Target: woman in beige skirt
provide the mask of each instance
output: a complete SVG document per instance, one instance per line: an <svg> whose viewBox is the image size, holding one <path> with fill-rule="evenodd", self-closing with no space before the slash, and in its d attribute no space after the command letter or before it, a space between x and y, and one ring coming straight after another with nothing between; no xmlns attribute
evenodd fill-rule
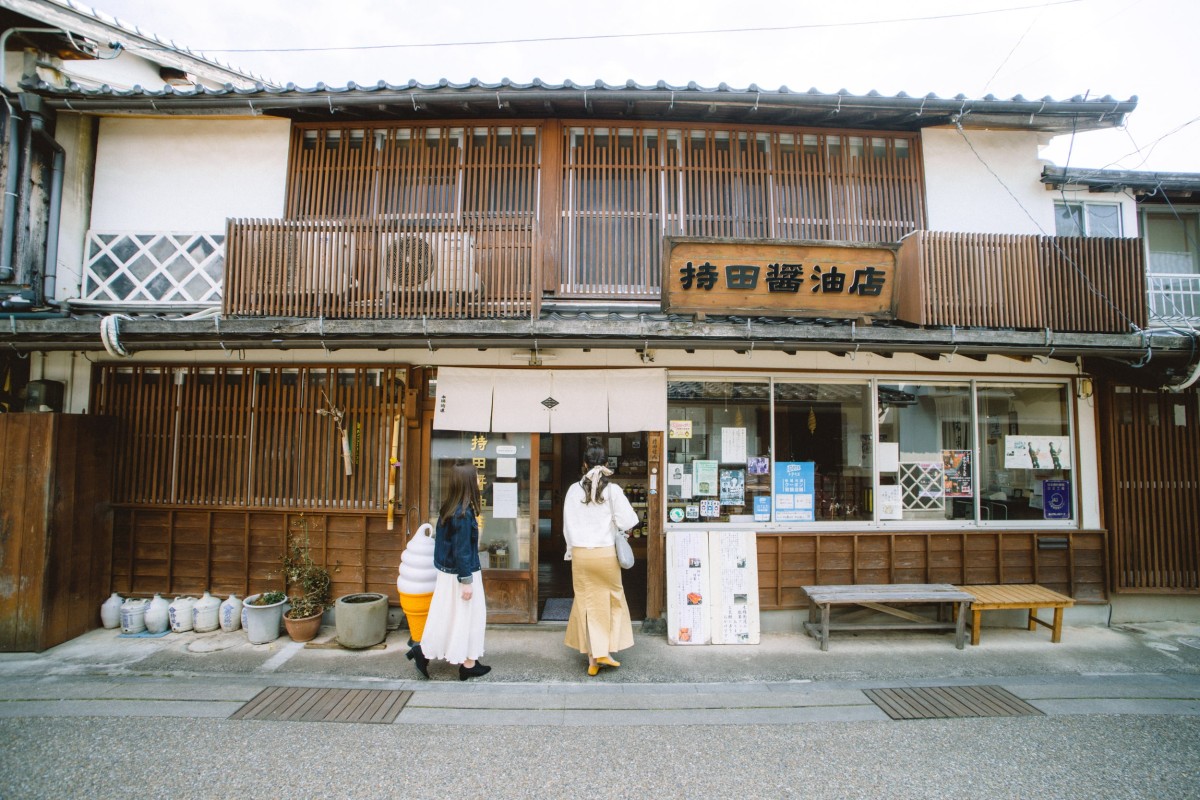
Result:
<svg viewBox="0 0 1200 800"><path fill-rule="evenodd" d="M615 550L615 537L636 525L639 519L620 487L607 480L612 473L606 466L606 452L601 446L592 445L586 450L583 467L584 477L569 488L564 503L563 524L566 547L565 559L572 562L574 601L566 629L565 644L589 657L588 675L596 676L601 666L620 667L611 654L633 646L632 626Z"/></svg>

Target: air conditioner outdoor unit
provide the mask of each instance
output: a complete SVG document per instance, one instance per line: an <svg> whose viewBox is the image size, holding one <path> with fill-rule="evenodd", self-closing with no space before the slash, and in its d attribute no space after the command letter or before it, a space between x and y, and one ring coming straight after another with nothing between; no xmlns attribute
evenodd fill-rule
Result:
<svg viewBox="0 0 1200 800"><path fill-rule="evenodd" d="M401 291L456 293L474 293L481 289L481 281L474 267L474 244L470 234L456 232L433 233L381 233L380 255L384 279L391 286Z"/></svg>

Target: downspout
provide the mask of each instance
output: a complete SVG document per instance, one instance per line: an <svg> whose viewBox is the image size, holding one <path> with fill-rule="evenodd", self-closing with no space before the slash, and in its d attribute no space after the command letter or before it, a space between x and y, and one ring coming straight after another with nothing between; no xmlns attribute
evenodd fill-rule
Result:
<svg viewBox="0 0 1200 800"><path fill-rule="evenodd" d="M9 130L7 140L9 147L8 171L3 204L3 233L0 242L0 282L12 281L15 274L15 233L19 204L15 202L18 192L18 173L16 167L20 154L18 139L20 120L8 98L13 93L6 84L6 65L7 41L13 33L65 33L59 28L16 27L5 30L0 36L0 93L8 112L7 122Z"/></svg>

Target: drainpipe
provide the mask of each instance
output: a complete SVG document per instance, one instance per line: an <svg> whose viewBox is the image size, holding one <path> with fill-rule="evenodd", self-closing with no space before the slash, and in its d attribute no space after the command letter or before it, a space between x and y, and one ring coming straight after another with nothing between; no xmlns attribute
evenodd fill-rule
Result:
<svg viewBox="0 0 1200 800"><path fill-rule="evenodd" d="M6 84L6 64L7 42L10 36L16 33L65 33L61 28L16 27L5 30L0 36L0 93L8 112L7 124L8 130L7 141L9 145L8 173L3 203L3 233L0 239L0 282L11 281L15 274L15 234L19 205L16 201L18 196L18 173L16 167L20 154L18 139L20 119L8 98L13 93Z"/></svg>

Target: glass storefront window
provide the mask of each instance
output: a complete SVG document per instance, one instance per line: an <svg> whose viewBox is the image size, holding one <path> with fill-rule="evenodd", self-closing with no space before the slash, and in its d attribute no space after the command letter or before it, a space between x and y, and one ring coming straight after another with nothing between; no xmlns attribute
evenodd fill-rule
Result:
<svg viewBox="0 0 1200 800"><path fill-rule="evenodd" d="M1073 494L1072 463L1074 448L1070 437L1067 388L1061 385L1017 386L978 384L980 451L980 512L984 520L1067 520L1072 518L1071 498Z"/></svg>
<svg viewBox="0 0 1200 800"><path fill-rule="evenodd" d="M780 522L797 521L839 521L872 519L872 428L869 387L865 384L779 382L774 383L775 466L775 520ZM806 480L811 474L811 488Z"/></svg>
<svg viewBox="0 0 1200 800"><path fill-rule="evenodd" d="M757 381L677 381L668 383L667 480L667 522L749 522L770 520L770 427L769 382L765 379Z"/></svg>
<svg viewBox="0 0 1200 800"><path fill-rule="evenodd" d="M475 433L451 431L434 431L432 441L432 472L430 478L430 522L436 525L437 513L444 498L451 467L461 463L471 463L477 468L483 505L480 536L481 562L484 568L528 569L530 562L530 499L531 433Z"/></svg>
<svg viewBox="0 0 1200 800"><path fill-rule="evenodd" d="M895 383L878 385L879 473L880 520L973 520L975 516L973 465L974 447L971 423L971 388L966 384Z"/></svg>

